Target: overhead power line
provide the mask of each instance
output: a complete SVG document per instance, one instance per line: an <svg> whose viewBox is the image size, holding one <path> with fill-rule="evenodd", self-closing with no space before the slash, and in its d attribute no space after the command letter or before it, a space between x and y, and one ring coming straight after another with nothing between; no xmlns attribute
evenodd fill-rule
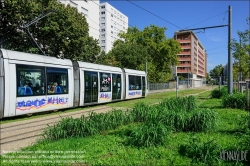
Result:
<svg viewBox="0 0 250 166"><path fill-rule="evenodd" d="M189 28L193 26L201 23L213 18L223 14L226 14L228 12L226 11L224 12L223 12L219 14L216 15L204 20L197 23L189 26L185 28L185 29Z"/></svg>
<svg viewBox="0 0 250 166"><path fill-rule="evenodd" d="M127 1L141 9L155 16L168 23L180 29L184 29L172 23L161 17L157 15L142 7L134 3L129 0L127 0Z"/></svg>

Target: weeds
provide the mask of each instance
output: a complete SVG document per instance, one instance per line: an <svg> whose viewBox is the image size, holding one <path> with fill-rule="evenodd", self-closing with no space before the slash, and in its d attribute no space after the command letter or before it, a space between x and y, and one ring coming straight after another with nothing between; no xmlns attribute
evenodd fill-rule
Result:
<svg viewBox="0 0 250 166"><path fill-rule="evenodd" d="M190 163L194 163L197 164L202 163L206 165L211 165L218 164L220 160L220 149L221 149L214 140L211 140L207 142L203 143L201 141L199 138L194 137L186 144L184 144L180 145L179 150L180 155L188 157L192 159L192 162Z"/></svg>
<svg viewBox="0 0 250 166"><path fill-rule="evenodd" d="M245 94L239 93L234 93L230 95L225 95L222 99L222 104L224 108L231 108L246 109L247 107L246 103L247 103Z"/></svg>

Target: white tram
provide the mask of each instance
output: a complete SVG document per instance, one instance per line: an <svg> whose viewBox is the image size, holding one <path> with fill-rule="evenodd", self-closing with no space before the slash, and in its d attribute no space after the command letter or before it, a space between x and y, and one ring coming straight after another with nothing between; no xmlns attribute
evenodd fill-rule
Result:
<svg viewBox="0 0 250 166"><path fill-rule="evenodd" d="M83 62L72 62L66 59L59 59L52 57L1 49L0 52L0 119L4 117L8 117L61 109L73 107L83 106L128 99L146 97L146 92L147 82L146 73L142 71L127 69Z"/></svg>

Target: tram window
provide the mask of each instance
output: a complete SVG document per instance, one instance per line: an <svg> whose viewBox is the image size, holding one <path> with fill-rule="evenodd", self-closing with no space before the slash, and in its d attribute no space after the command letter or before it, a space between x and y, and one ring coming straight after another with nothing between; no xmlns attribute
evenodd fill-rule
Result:
<svg viewBox="0 0 250 166"><path fill-rule="evenodd" d="M68 94L68 70L66 69L58 68L54 68L48 67L47 69L46 67L47 81L47 93L50 94Z"/></svg>
<svg viewBox="0 0 250 166"><path fill-rule="evenodd" d="M44 95L45 93L44 89L45 89L44 79L45 81L44 72L44 67L33 66L27 65L16 65L17 81L17 95L18 97L25 96L33 96Z"/></svg>
<svg viewBox="0 0 250 166"><path fill-rule="evenodd" d="M141 90L141 76L135 76L129 75L129 90Z"/></svg>
<svg viewBox="0 0 250 166"><path fill-rule="evenodd" d="M109 73L100 73L100 91L103 92L110 92L111 90L111 74Z"/></svg>
<svg viewBox="0 0 250 166"><path fill-rule="evenodd" d="M128 75L130 76L128 76L129 78L129 90L135 90L135 76Z"/></svg>
<svg viewBox="0 0 250 166"><path fill-rule="evenodd" d="M136 76L136 85L135 89L137 90L141 90L141 76Z"/></svg>

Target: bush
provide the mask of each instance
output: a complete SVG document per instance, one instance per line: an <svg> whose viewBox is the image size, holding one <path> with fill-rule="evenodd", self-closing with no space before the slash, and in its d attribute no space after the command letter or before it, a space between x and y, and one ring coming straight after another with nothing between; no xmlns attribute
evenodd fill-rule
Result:
<svg viewBox="0 0 250 166"><path fill-rule="evenodd" d="M234 94L224 96L222 99L222 106L225 108L232 108L245 109L247 108L247 104L246 95L241 93L232 93Z"/></svg>
<svg viewBox="0 0 250 166"><path fill-rule="evenodd" d="M220 98L228 94L228 90L227 87L222 87L221 90L217 89L214 89L211 93L211 97L214 98Z"/></svg>

